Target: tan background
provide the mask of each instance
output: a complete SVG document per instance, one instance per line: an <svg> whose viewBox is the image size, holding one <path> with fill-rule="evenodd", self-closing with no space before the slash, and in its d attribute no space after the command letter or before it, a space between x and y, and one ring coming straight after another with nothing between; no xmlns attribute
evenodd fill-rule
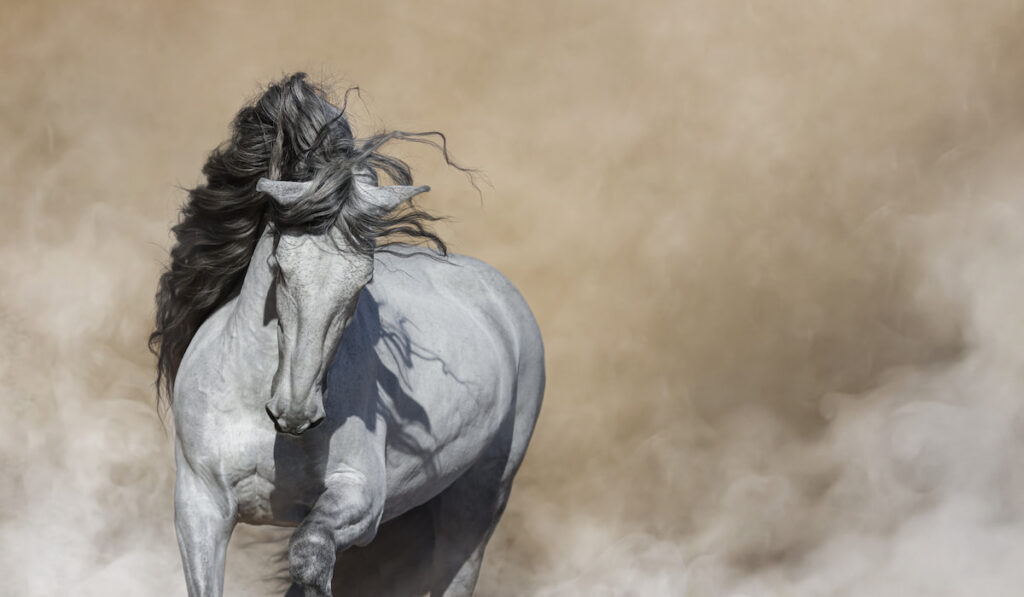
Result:
<svg viewBox="0 0 1024 597"><path fill-rule="evenodd" d="M145 350L156 280L178 204L237 109L267 82L295 69L364 94L354 113L363 134L384 127L445 131L456 157L489 177L482 204L466 180L427 151L402 151L434 190L423 204L454 219L441 228L455 250L490 260L518 284L538 315L548 348L549 386L542 419L504 521L489 550L480 595L1017 595L1024 584L1024 318L1020 310L1024 273L1024 11L1019 1L792 1L777 2L94 2L4 2L0 9L0 574L4 594L155 595L184 594L171 520L172 444L153 410L153 361ZM262 594L273 546L261 530L241 529L231 546L228 595Z"/></svg>

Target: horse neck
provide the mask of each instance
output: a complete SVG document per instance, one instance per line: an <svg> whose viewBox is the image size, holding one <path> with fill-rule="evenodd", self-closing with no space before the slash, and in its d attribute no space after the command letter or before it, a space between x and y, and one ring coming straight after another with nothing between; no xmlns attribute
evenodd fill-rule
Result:
<svg viewBox="0 0 1024 597"><path fill-rule="evenodd" d="M274 279L268 260L273 250L273 236L265 231L258 241L250 261L241 289L227 323L223 337L229 344L228 348L244 367L249 368L257 367L268 371L272 374L277 365L278 349L276 320L267 317L267 302Z"/></svg>

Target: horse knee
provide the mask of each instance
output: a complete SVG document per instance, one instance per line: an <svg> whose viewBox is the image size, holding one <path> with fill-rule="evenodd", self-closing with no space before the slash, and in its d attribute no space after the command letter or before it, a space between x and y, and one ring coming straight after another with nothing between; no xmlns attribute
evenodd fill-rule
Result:
<svg viewBox="0 0 1024 597"><path fill-rule="evenodd" d="M350 474L336 477L329 482L327 488L317 501L312 510L293 535L293 543L289 557L291 564L296 570L295 578L308 574L317 574L316 569L323 558L314 555L320 551L329 551L332 566L336 550L343 550L351 546L364 546L371 542L376 535L383 512L383 491L374 491L362 475ZM320 546L329 543L328 547Z"/></svg>
<svg viewBox="0 0 1024 597"><path fill-rule="evenodd" d="M376 534L383 511L383 489L371 485L362 475L346 475L343 481L340 480L329 489L329 498L317 515L324 517L324 522L335 530L336 545L341 549L352 545L364 546L372 541Z"/></svg>
<svg viewBox="0 0 1024 597"><path fill-rule="evenodd" d="M326 589L330 586L336 554L333 538L328 533L315 529L300 529L293 535L289 548L289 571L294 581L302 586Z"/></svg>
<svg viewBox="0 0 1024 597"><path fill-rule="evenodd" d="M367 488L360 487L348 494L349 508L352 516L348 523L348 529L343 533L350 544L362 547L370 543L376 535L382 513L382 508Z"/></svg>

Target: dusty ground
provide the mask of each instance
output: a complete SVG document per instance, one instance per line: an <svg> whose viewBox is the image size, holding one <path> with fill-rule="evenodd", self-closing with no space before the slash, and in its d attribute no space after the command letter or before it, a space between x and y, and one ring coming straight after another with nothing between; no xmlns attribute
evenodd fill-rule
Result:
<svg viewBox="0 0 1024 597"><path fill-rule="evenodd" d="M1024 362L1021 305L1024 274L1024 9L1018 1L909 0L904 2L427 2L200 3L6 2L0 8L0 413L0 572L5 594L148 595L184 594L171 520L172 445L154 410L152 359L145 349L155 287L178 204L239 105L268 81L295 69L364 92L355 118L363 133L383 127L445 130L458 159L487 173L483 204L465 180L427 152L405 151L433 192L423 204L453 218L441 228L455 250L490 260L518 284L534 308L548 343L549 383L545 410L506 517L488 552L481 595L1017 595L1024 584ZM228 595L261 594L270 547L253 543L262 533L243 529L231 544Z"/></svg>

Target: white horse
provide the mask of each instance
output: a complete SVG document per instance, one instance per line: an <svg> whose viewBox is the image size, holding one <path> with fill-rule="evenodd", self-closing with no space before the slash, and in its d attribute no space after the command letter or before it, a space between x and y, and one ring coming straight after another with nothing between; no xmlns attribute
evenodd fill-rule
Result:
<svg viewBox="0 0 1024 597"><path fill-rule="evenodd" d="M540 410L545 377L541 336L530 310L516 289L499 273L480 261L409 245L389 245L389 251L364 252L338 225L284 230L270 216L256 239L238 294L212 310L192 337L172 380L176 442L175 522L189 596L221 595L227 545L236 522L296 526L287 551L294 595L330 596L337 552L372 542L380 525L423 504L434 528L429 589L432 595L468 595L473 592L487 541L500 518ZM287 213L326 196L366 215L384 217L427 187L377 186L373 171L362 167L330 179L349 182L332 186L321 171L302 183L259 178L250 200L267 202L267 213ZM278 105L277 150L287 155L288 131ZM313 133L339 120L337 109L327 106ZM308 91L289 79L297 97Z"/></svg>

